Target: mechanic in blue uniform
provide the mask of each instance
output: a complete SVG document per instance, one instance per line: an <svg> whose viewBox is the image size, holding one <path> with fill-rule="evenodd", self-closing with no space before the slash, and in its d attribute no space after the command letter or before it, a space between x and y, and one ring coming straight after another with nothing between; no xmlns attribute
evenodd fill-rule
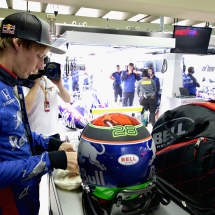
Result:
<svg viewBox="0 0 215 215"><path fill-rule="evenodd" d="M76 91L80 90L79 89L79 83L78 85L79 79L79 73L76 69L76 67L73 67L72 70L72 75L71 73L72 77L72 88L73 92Z"/></svg>
<svg viewBox="0 0 215 215"><path fill-rule="evenodd" d="M156 86L156 94L155 92L156 100L156 108L160 106L160 97L159 93L160 89L160 83L159 78L155 76L153 68L148 68L148 73L150 78L153 79L154 82Z"/></svg>
<svg viewBox="0 0 215 215"><path fill-rule="evenodd" d="M184 65L183 65L183 86L185 89L187 80L186 70L186 66Z"/></svg>
<svg viewBox="0 0 215 215"><path fill-rule="evenodd" d="M197 87L200 87L200 85L197 80L193 75L195 72L194 67L189 67L188 70L188 75L187 73L185 88L188 88L189 94L192 96L196 96Z"/></svg>
<svg viewBox="0 0 215 215"><path fill-rule="evenodd" d="M51 46L51 42L50 27L48 23L32 14L25 12L20 12L9 15L3 20L0 29L0 123L0 215L38 215L39 211L39 185L41 177L45 174L52 172L53 168L60 169L66 169L77 172L77 153L73 151L72 145L54 138L47 137L31 132L25 108L24 95L23 96L22 86L32 87L34 83L27 79L29 75L39 69L44 69L44 59L48 51L58 54L64 54L64 51ZM41 146L45 149L41 155L37 155L35 151L35 146Z"/></svg>
<svg viewBox="0 0 215 215"><path fill-rule="evenodd" d="M110 79L114 81L113 83L114 97L114 102L117 103L118 97L119 95L119 100L118 105L119 107L122 101L122 94L121 79L121 74L122 72L120 71L120 67L118 64L116 67L116 72L115 72L110 75Z"/></svg>
<svg viewBox="0 0 215 215"><path fill-rule="evenodd" d="M122 106L132 106L133 104L135 89L135 83L140 80L140 77L136 70L134 69L134 65L133 63L129 63L128 68L127 70L123 71L121 76L122 84L122 91L123 97L122 102Z"/></svg>
<svg viewBox="0 0 215 215"><path fill-rule="evenodd" d="M88 75L86 71L84 71L83 78L83 85L89 85L89 79Z"/></svg>

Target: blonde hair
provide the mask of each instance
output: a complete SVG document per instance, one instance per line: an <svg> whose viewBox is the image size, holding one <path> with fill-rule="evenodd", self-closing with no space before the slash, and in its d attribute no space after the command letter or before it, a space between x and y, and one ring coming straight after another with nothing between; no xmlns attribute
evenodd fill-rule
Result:
<svg viewBox="0 0 215 215"><path fill-rule="evenodd" d="M23 39L19 39L21 44L28 50L41 51L49 50L49 47L41 44L36 43L36 42ZM13 40L13 38L11 37L7 37L1 38L0 36L0 54L6 49L9 47L14 47Z"/></svg>

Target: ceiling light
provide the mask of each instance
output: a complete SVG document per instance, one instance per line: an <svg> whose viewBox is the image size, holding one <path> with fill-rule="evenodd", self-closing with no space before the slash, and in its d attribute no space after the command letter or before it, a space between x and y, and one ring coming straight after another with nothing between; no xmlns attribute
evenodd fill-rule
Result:
<svg viewBox="0 0 215 215"><path fill-rule="evenodd" d="M70 6L60 5L52 4L48 4L46 9L45 13L54 13L54 11L58 11L58 14L62 14L67 15L71 14L71 8Z"/></svg>
<svg viewBox="0 0 215 215"><path fill-rule="evenodd" d="M156 19L156 20L151 21L151 23L156 24L160 24L160 19Z"/></svg>
<svg viewBox="0 0 215 215"><path fill-rule="evenodd" d="M5 8L8 9L8 6L6 0L1 0L1 8Z"/></svg>
<svg viewBox="0 0 215 215"><path fill-rule="evenodd" d="M142 19L147 16L149 15L143 14L138 14L134 16L127 20L128 21L138 21Z"/></svg>
<svg viewBox="0 0 215 215"><path fill-rule="evenodd" d="M28 10L35 12L41 12L42 8L41 10L41 3L40 2L36 2L28 1Z"/></svg>
<svg viewBox="0 0 215 215"><path fill-rule="evenodd" d="M101 18L108 19L122 20L126 19L125 18L128 14L128 13L116 11L111 11L104 16Z"/></svg>
<svg viewBox="0 0 215 215"><path fill-rule="evenodd" d="M202 22L204 23L199 23L192 26L194 27L205 27L206 26L206 22Z"/></svg>
<svg viewBox="0 0 215 215"><path fill-rule="evenodd" d="M168 25L173 23L174 22L174 18L170 17L163 17L163 20L164 24L168 24ZM161 18L162 17L158 18L154 20L153 19L150 23L156 24L160 24L161 22ZM181 21L180 19L179 21Z"/></svg>
<svg viewBox="0 0 215 215"><path fill-rule="evenodd" d="M14 10L22 10L26 11L27 9L27 1L19 0L13 0L12 5Z"/></svg>
<svg viewBox="0 0 215 215"><path fill-rule="evenodd" d="M183 21L176 22L171 25L178 25L187 26L189 22L189 20L181 20Z"/></svg>
<svg viewBox="0 0 215 215"><path fill-rule="evenodd" d="M87 8L81 7L75 15L78 16L92 17L97 18L95 17L100 17L100 15L102 12L102 10L95 9L89 8Z"/></svg>

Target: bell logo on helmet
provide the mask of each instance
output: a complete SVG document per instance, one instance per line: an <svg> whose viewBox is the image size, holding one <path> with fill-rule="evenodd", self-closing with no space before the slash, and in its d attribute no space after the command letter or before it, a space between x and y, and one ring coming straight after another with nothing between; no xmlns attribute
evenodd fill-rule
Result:
<svg viewBox="0 0 215 215"><path fill-rule="evenodd" d="M133 165L137 163L138 163L139 159L140 158L136 155L132 154L127 154L123 155L118 158L118 162L122 165L127 165L125 166Z"/></svg>

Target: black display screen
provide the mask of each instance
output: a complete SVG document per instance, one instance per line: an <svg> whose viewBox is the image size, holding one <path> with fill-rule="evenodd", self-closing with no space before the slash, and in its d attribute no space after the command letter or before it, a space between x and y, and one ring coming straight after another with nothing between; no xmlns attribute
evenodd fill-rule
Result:
<svg viewBox="0 0 215 215"><path fill-rule="evenodd" d="M175 25L174 27L173 36L176 40L176 44L175 48L171 49L171 53L179 53L198 54L207 54L208 47L212 30L211 28L207 27L201 27L183 26L179 26Z"/></svg>

